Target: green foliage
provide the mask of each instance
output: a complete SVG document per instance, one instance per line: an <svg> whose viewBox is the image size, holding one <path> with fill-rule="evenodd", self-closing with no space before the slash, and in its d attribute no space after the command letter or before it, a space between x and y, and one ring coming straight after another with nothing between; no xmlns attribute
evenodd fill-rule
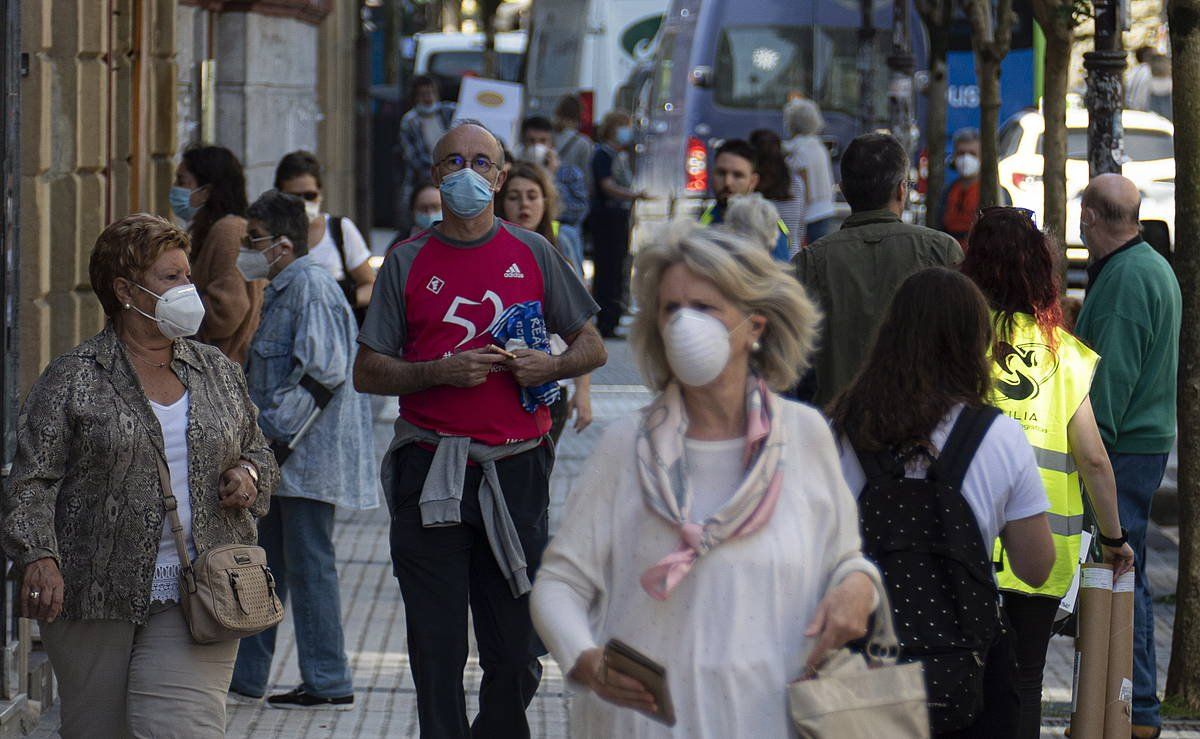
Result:
<svg viewBox="0 0 1200 739"><path fill-rule="evenodd" d="M1168 696L1160 703L1160 713L1163 718L1177 720L1200 720L1200 710L1193 709L1181 698L1177 696Z"/></svg>

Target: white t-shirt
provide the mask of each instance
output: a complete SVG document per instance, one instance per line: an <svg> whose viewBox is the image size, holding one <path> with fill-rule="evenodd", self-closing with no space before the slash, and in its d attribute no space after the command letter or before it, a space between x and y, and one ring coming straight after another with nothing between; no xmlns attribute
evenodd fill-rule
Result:
<svg viewBox="0 0 1200 739"><path fill-rule="evenodd" d="M325 232L320 242L309 249L309 255L338 281L345 278L345 269L340 255L331 235L331 218L329 214L321 214L325 221ZM367 244L361 233L349 218L343 217L341 223L346 260L350 270L355 269L368 260L371 254Z"/></svg>
<svg viewBox="0 0 1200 739"><path fill-rule="evenodd" d="M684 444L687 478L692 490L693 499L689 518L691 522L702 523L721 508L732 496L744 477L743 457L745 446L745 437L729 440L707 441L685 438Z"/></svg>
<svg viewBox="0 0 1200 739"><path fill-rule="evenodd" d="M963 484L962 493L975 516L985 542L993 542L1008 522L1030 517L1049 510L1049 505L1033 451L1019 423L1001 414L991 425L968 469ZM839 442L842 469L848 486L857 500L867 480L856 454L844 436ZM945 444L963 406L959 405L950 411L931 436L931 443L940 450ZM908 469L907 477L924 478L926 469Z"/></svg>
<svg viewBox="0 0 1200 739"><path fill-rule="evenodd" d="M806 177L808 201L805 217L807 223L812 223L834 215L833 177L829 151L817 136L798 136L787 141L784 145L789 166L798 174L800 170L806 170Z"/></svg>
<svg viewBox="0 0 1200 739"><path fill-rule="evenodd" d="M159 422L162 432L171 485L190 558L194 560L196 554L192 533L192 517L188 476L188 451L187 428L189 408L189 394L186 390L181 398L167 407L151 400L150 405ZM169 518L164 515L162 535L159 544L152 587L151 601L165 602L179 601L178 585L181 565Z"/></svg>

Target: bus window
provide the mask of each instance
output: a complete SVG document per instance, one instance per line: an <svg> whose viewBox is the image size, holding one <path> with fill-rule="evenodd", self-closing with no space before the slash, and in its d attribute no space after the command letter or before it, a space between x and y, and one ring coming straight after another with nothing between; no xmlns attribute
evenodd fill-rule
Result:
<svg viewBox="0 0 1200 739"><path fill-rule="evenodd" d="M789 92L800 91L809 94L812 88L811 68L812 50L812 29L795 26L742 26L724 28L718 41L714 73L714 96L716 104L743 109L781 109L787 100Z"/></svg>
<svg viewBox="0 0 1200 739"><path fill-rule="evenodd" d="M443 86L450 80L456 88L464 74L481 75L483 68L483 51L450 51L436 52L430 55L428 65L429 72L437 77ZM522 55L513 53L497 52L499 79L507 81L517 81L519 77Z"/></svg>
<svg viewBox="0 0 1200 739"><path fill-rule="evenodd" d="M854 117L859 116L859 100L860 86L857 66L858 42L858 28L821 26L817 28L813 59L816 79L813 86L812 97L821 107L823 111L838 111ZM883 118L887 103L887 74L886 60L890 45L890 36L885 32L877 31L875 35L875 59L874 64L877 74L875 87L874 116L877 120Z"/></svg>

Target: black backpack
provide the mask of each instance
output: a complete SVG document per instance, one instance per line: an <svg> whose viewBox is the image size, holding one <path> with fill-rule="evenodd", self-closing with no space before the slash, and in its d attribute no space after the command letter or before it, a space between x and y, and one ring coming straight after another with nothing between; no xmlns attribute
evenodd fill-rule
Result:
<svg viewBox="0 0 1200 739"><path fill-rule="evenodd" d="M342 217L330 217L327 227L340 257L344 272L343 278L338 283L351 307L358 325L360 329L365 319L366 308L357 307L357 286L346 262L346 257L344 245L344 233L342 229Z"/></svg>
<svg viewBox="0 0 1200 739"><path fill-rule="evenodd" d="M856 452L868 480L858 500L864 554L880 567L892 606L894 622L901 649L900 662L923 662L932 730L938 732L967 728L983 709L983 681L986 657L1003 628L998 589L994 577L989 545L985 546L974 514L961 493L962 482L975 453L999 411L993 407L963 408L938 458L930 465L926 479L905 478L904 460L890 453Z"/></svg>

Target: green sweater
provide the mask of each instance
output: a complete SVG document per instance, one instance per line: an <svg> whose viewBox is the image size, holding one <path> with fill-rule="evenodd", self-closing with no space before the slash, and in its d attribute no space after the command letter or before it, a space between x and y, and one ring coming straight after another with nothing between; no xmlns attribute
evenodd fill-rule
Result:
<svg viewBox="0 0 1200 739"><path fill-rule="evenodd" d="M1113 452L1134 454L1169 454L1176 434L1176 387L1181 316L1181 291L1170 265L1143 240L1115 252L1104 262L1089 288L1074 332L1101 355L1090 398L1104 443Z"/></svg>

